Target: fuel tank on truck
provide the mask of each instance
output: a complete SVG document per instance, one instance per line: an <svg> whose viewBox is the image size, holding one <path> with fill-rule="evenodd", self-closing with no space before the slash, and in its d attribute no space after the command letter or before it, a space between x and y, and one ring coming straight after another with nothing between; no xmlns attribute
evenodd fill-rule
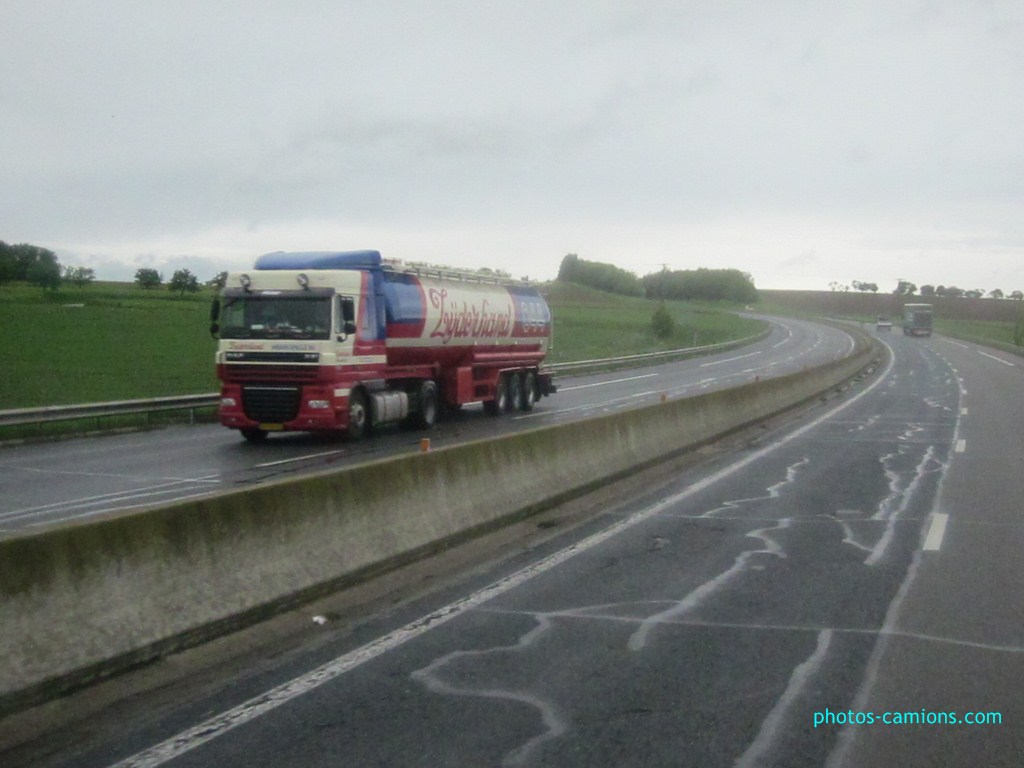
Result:
<svg viewBox="0 0 1024 768"><path fill-rule="evenodd" d="M404 365L438 361L445 365L462 365L507 355L520 359L534 355L538 362L546 355L551 326L551 314L545 301L534 287L454 277L439 274L384 271L383 288L386 318L388 364Z"/></svg>
<svg viewBox="0 0 1024 768"><path fill-rule="evenodd" d="M551 330L551 311L536 288L527 283L495 277L486 273L466 272L383 259L378 251L275 253L264 255L256 263L256 269L349 269L363 271L370 277L364 312L368 315L371 336L384 341L388 366L422 365L461 366L479 362L540 363L547 353Z"/></svg>

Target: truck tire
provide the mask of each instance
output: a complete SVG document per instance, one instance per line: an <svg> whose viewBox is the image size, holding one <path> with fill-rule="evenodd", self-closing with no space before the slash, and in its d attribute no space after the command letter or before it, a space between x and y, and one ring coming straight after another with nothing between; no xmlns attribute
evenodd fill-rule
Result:
<svg viewBox="0 0 1024 768"><path fill-rule="evenodd" d="M535 403L539 400L536 374L532 371L528 371L523 374L523 391L521 405L521 410L527 412L532 411Z"/></svg>
<svg viewBox="0 0 1024 768"><path fill-rule="evenodd" d="M488 415L497 416L505 412L508 400L508 378L503 374L498 377L494 399L484 402L484 410Z"/></svg>
<svg viewBox="0 0 1024 768"><path fill-rule="evenodd" d="M507 413L512 413L522 408L524 391L522 378L520 374L515 372L508 374L508 393L506 407Z"/></svg>
<svg viewBox="0 0 1024 768"><path fill-rule="evenodd" d="M349 397L349 413L347 433L348 439L354 441L361 440L369 434L371 426L371 417L365 394L360 390L353 390Z"/></svg>
<svg viewBox="0 0 1024 768"><path fill-rule="evenodd" d="M418 396L418 410L414 417L414 425L421 429L431 429L436 422L439 408L439 399L437 385L432 381L427 380L420 385Z"/></svg>

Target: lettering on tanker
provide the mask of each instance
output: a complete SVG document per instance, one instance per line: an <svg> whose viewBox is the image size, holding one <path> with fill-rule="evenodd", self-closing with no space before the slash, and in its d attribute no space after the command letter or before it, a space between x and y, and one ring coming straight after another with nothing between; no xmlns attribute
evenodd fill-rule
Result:
<svg viewBox="0 0 1024 768"><path fill-rule="evenodd" d="M429 296L432 307L439 311L439 318L430 335L431 338L440 338L443 344L447 344L452 339L471 338L475 339L508 337L511 333L513 328L513 311L510 303L503 308L493 309L488 299L483 299L479 305L465 301L450 301L447 289L430 288Z"/></svg>

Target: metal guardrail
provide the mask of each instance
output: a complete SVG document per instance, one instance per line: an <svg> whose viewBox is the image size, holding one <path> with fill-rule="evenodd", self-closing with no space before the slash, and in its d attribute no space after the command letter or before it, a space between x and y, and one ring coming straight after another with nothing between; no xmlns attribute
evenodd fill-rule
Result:
<svg viewBox="0 0 1024 768"><path fill-rule="evenodd" d="M219 401L219 393L206 394L73 405L65 405L0 411L0 426L27 425L87 418L126 415L164 411L193 409L216 406Z"/></svg>
<svg viewBox="0 0 1024 768"><path fill-rule="evenodd" d="M0 426L15 426L92 418L214 407L219 404L219 393L72 405L63 405L0 411ZM722 351L758 341L766 336L770 330L753 336L725 343L609 358L552 364L545 367L553 372L566 374L587 371L597 368L609 368L653 362L678 357L683 358Z"/></svg>
<svg viewBox="0 0 1024 768"><path fill-rule="evenodd" d="M602 367L609 368L639 363L654 362L677 357L684 358L724 351L762 340L771 332L769 328L756 335L718 344L685 348L611 358L551 364L545 368L558 373L570 373L587 371L593 368Z"/></svg>

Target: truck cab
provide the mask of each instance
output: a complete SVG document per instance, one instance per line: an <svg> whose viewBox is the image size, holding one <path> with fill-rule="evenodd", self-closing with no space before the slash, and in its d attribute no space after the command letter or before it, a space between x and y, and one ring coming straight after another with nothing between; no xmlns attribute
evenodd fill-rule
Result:
<svg viewBox="0 0 1024 768"><path fill-rule="evenodd" d="M335 374L361 358L373 341L360 337L370 324L364 319L360 329L360 312L367 304L359 271L255 271L230 276L220 298L218 331L220 342L215 362L222 385L220 415L223 425L240 429L247 438L258 440L271 431L283 431L285 423L315 430L336 430L342 427L335 401L341 393Z"/></svg>

